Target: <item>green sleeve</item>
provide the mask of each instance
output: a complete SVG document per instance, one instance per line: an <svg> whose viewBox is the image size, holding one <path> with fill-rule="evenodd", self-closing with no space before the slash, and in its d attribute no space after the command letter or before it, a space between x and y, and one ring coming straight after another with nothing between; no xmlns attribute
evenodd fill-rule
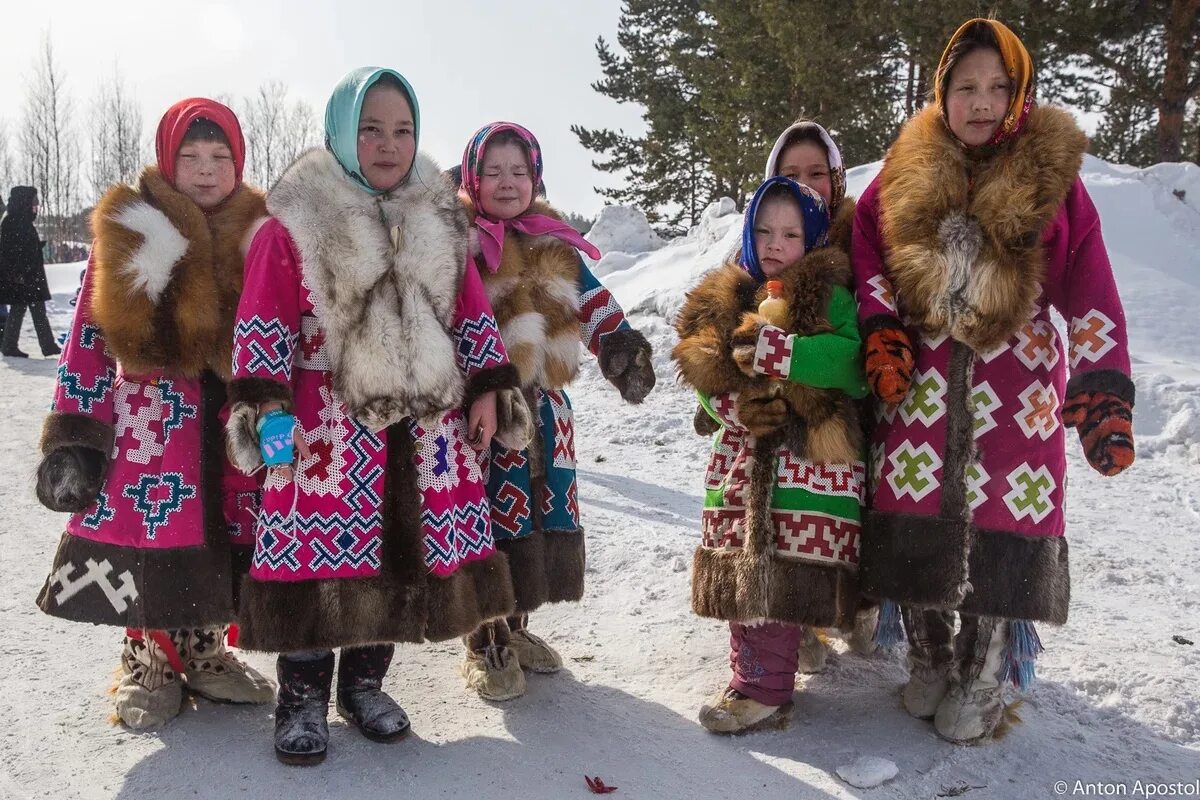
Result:
<svg viewBox="0 0 1200 800"><path fill-rule="evenodd" d="M856 399L865 397L869 391L865 379L862 354L862 344L857 325L857 307L852 295L842 286L833 287L827 314L834 331L808 336L794 334L790 336L792 350L788 380L816 388L839 389Z"/></svg>

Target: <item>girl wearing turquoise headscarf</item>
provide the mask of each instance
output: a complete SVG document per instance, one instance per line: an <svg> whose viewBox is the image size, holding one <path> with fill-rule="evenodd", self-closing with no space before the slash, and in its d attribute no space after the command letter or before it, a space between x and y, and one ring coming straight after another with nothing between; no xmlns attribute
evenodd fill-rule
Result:
<svg viewBox="0 0 1200 800"><path fill-rule="evenodd" d="M241 646L279 652L275 748L284 763L317 763L325 757L335 647L343 648L338 669L337 710L372 740L396 740L410 725L402 708L380 689L397 641L447 640L512 612L514 601L507 561L493 539L482 469L496 428L497 392L508 410L506 439L528 438L530 420L485 293L467 254L467 220L453 187L430 158L418 152L419 107L411 85L397 71L365 67L345 76L326 108L326 147L301 154L266 199L271 216L251 245L235 333L229 454L247 472L279 462L278 437L266 435L283 425L284 463L268 469L251 570L242 591ZM298 455L287 458L289 426Z"/></svg>

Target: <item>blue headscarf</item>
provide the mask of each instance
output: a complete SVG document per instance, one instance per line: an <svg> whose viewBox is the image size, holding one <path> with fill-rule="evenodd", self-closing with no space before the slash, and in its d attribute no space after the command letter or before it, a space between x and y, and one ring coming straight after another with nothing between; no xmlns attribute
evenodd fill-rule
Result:
<svg viewBox="0 0 1200 800"><path fill-rule="evenodd" d="M363 104L367 92L383 75L390 75L397 79L403 87L413 113L415 144L419 146L420 114L416 95L406 78L391 68L363 67L351 71L336 86L326 106L325 121L325 143L347 174L369 193L382 195L386 190L373 189L363 176L357 153L357 141L359 121Z"/></svg>
<svg viewBox="0 0 1200 800"><path fill-rule="evenodd" d="M805 236L805 253L828 244L829 215L826 203L815 191L786 177L777 176L768 179L757 189L746 210L743 229L740 266L759 283L767 279L761 268L755 244L754 233L755 222L764 194L774 186L782 184L789 187L801 210Z"/></svg>

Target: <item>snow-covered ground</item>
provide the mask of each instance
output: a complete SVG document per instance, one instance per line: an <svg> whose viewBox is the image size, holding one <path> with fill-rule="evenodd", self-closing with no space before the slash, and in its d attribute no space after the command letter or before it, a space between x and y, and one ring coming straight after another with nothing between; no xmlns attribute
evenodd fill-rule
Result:
<svg viewBox="0 0 1200 800"><path fill-rule="evenodd" d="M601 229L609 253L596 268L655 345L659 386L642 407L626 407L589 363L575 389L581 501L589 539L589 587L583 603L537 611L531 626L561 648L568 668L557 676L530 676L528 695L505 705L488 705L465 691L457 674L458 643L400 647L386 686L411 714L415 733L403 743L379 746L335 720L326 764L305 770L280 766L271 755L271 708L220 707L200 700L159 733L133 734L109 723L109 688L121 632L46 618L33 605L59 535L61 518L39 507L31 491L40 421L48 402L56 364L49 360L0 362L0 415L7 435L0 492L0 611L3 621L0 654L0 797L175 798L376 797L565 798L589 796L583 775L598 775L628 798L752 797L756 798L1033 798L1071 796L1077 781L1125 784L1093 796L1135 796L1135 783L1200 782L1200 646L1175 643L1173 635L1200 643L1200 488L1200 338L1191 335L1200 298L1200 169L1166 164L1143 172L1088 159L1084 176L1099 208L1130 321L1139 395L1135 416L1140 460L1118 479L1102 479L1072 450L1068 520L1072 549L1074 602L1068 625L1040 630L1047 649L1038 666L1040 679L1019 710L1023 722L1001 741L972 749L950 746L901 710L902 653L864 660L838 650L825 673L801 678L792 728L728 740L706 734L694 720L698 707L727 677L727 634L721 623L695 618L688 610L688 568L698 537L701 475L708 443L691 432L692 395L677 385L668 357L673 338L667 321L692 281L735 247L741 222L731 203L717 204L688 238L661 245L624 210ZM894 762L899 774L880 789L856 789L839 778L837 770L867 756ZM58 330L65 327L79 264L51 267ZM851 192L861 191L878 165L852 170ZM249 660L269 672L274 659L255 654ZM24 349L37 353L29 330Z"/></svg>

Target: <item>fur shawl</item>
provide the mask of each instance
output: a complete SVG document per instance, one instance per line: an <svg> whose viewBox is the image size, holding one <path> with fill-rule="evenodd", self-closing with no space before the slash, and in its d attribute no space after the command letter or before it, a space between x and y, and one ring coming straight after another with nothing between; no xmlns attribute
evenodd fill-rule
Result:
<svg viewBox="0 0 1200 800"><path fill-rule="evenodd" d="M1088 140L1068 113L1060 109L1038 106L1031 111L1025 130L1017 139L981 159L966 151L952 135L936 106L930 105L907 122L887 156L880 178L879 207L887 267L906 320L924 333L935 336L946 333L978 352L989 352L1004 343L1027 321L1030 310L1041 294L1045 268L1040 236L1065 200L1081 166Z"/></svg>
<svg viewBox="0 0 1200 800"><path fill-rule="evenodd" d="M195 378L208 369L227 381L231 376L231 353L235 318L243 281L245 252L266 214L262 192L242 184L218 210L206 215L194 202L168 184L155 166L143 171L137 188L122 184L109 188L92 213L92 225L95 237L92 271L93 291L90 319L103 330L107 345L124 369L135 374L167 369Z"/></svg>
<svg viewBox="0 0 1200 800"><path fill-rule="evenodd" d="M357 187L328 150L314 149L299 156L267 196L267 208L287 229L301 257L304 276L326 336L335 389L356 418L378 431L408 415L418 419L462 404L466 385L451 334L466 261L467 219L452 185L430 158L418 152L409 180L400 188L376 197Z"/></svg>
<svg viewBox="0 0 1200 800"><path fill-rule="evenodd" d="M674 324L680 340L673 351L681 379L707 395L738 391L740 403L766 401L782 395L792 413L786 445L797 455L818 462L841 464L852 463L860 459L861 437L854 403L841 391L815 388L758 375L752 378L741 371L733 357L732 335L743 323L744 314L754 313L766 294L765 284L758 285L742 268L732 261L707 274L690 292ZM850 287L852 275L847 254L833 246L813 251L778 277L784 284L784 296L788 301L788 332L809 335L833 330L826 315L833 285Z"/></svg>
<svg viewBox="0 0 1200 800"><path fill-rule="evenodd" d="M517 369L522 387L563 388L577 376L581 358L579 271L579 255L572 247L551 236L532 236L510 229L506 234L501 263L494 273L481 265L479 271L498 323L511 362ZM544 201L535 198L529 210L561 221L562 216ZM472 224L477 213L470 199L460 195ZM472 256L479 254L476 231L472 225Z"/></svg>

